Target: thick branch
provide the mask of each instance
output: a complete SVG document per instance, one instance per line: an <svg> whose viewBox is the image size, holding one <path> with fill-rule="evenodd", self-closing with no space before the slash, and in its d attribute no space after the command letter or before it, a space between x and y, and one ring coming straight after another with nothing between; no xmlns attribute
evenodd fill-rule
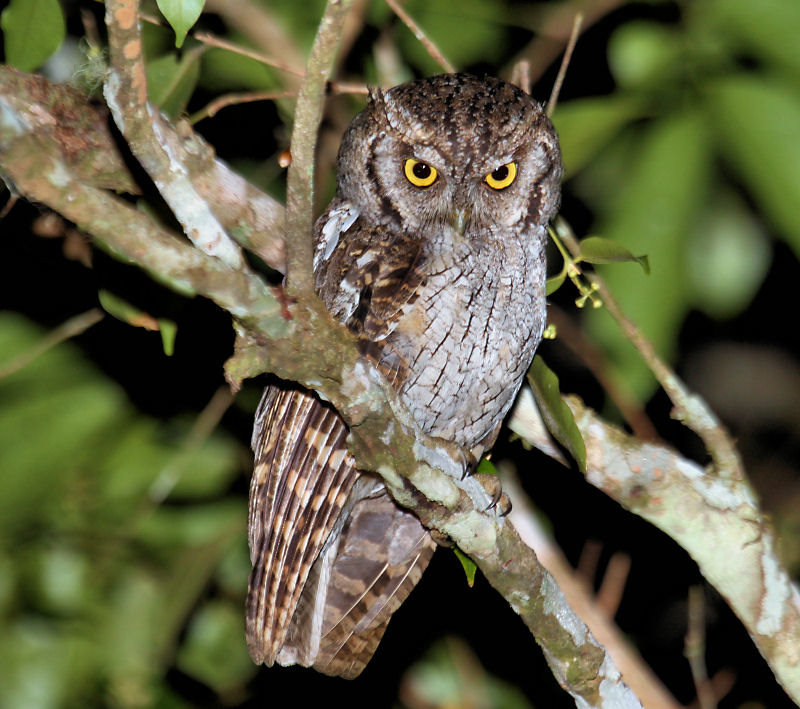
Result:
<svg viewBox="0 0 800 709"><path fill-rule="evenodd" d="M288 326L281 313L282 306L260 279L252 274L234 271L221 262L202 253L155 223L150 217L109 192L82 183L53 149L53 145L35 134L23 132L11 141L7 131L0 132L0 171L27 199L47 205L92 235L97 243L120 260L136 264L146 270L157 280L186 295L200 294L212 299L249 326L272 337L286 333Z"/></svg>
<svg viewBox="0 0 800 709"><path fill-rule="evenodd" d="M678 542L695 560L704 576L726 600L742 622L785 690L795 701L800 702L800 594L779 559L772 527L759 510L755 496L745 479L722 478L714 475L665 446L641 442L601 419L575 397L567 398L585 442L587 454L587 480L631 511L646 519ZM537 416L532 396L524 391L510 422L511 430L550 455L551 443L535 423Z"/></svg>
<svg viewBox="0 0 800 709"><path fill-rule="evenodd" d="M135 0L107 0L106 5L106 24L108 28L111 64L104 88L104 95L117 125L127 141L132 151L149 175L193 243L204 252L218 258L230 267L240 269L246 266L241 252L222 227L205 201L200 197L185 167L178 158L167 149L164 133L166 127L165 120L147 102L146 77L138 13L140 4Z"/></svg>

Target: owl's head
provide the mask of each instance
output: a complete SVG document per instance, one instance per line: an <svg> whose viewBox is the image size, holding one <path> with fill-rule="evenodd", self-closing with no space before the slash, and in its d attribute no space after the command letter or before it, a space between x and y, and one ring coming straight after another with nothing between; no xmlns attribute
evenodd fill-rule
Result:
<svg viewBox="0 0 800 709"><path fill-rule="evenodd" d="M339 194L353 203L371 222L434 238L447 224L465 237L489 240L496 235L531 231L546 224L557 210L562 169L557 135L539 104L518 88L499 79L461 74L445 74L407 83L386 91L372 90L369 104L354 120L343 138L338 160Z"/></svg>

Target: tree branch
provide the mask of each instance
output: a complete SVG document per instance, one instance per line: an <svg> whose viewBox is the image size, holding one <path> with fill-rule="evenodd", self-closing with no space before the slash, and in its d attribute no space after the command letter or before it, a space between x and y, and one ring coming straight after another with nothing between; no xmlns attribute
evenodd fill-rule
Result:
<svg viewBox="0 0 800 709"><path fill-rule="evenodd" d="M800 594L779 559L773 529L759 509L756 498L746 479L717 477L665 446L639 441L601 419L575 396L566 398L586 444L587 460L586 479L630 511L644 518L673 538L697 563L703 575L725 599L742 622L784 689L796 702L800 702ZM511 430L550 456L553 446L536 422L538 417L532 395L524 389L509 423Z"/></svg>
<svg viewBox="0 0 800 709"><path fill-rule="evenodd" d="M165 121L147 102L147 88L139 19L139 3L135 0L107 0L106 5L106 23L109 34L111 65L104 87L104 96L118 127L126 139L132 151L151 178L192 242L205 253L218 258L232 268L241 269L246 266L241 251L224 230L205 201L201 199L183 163L168 150L165 133Z"/></svg>
<svg viewBox="0 0 800 709"><path fill-rule="evenodd" d="M314 293L312 270L313 188L315 152L319 127L322 118L326 86L336 55L347 15L352 5L352 0L329 0L314 41L295 109L294 126L290 147L292 159L287 178L286 227L287 249L287 271L286 288L289 295L295 297Z"/></svg>
<svg viewBox="0 0 800 709"><path fill-rule="evenodd" d="M693 393L661 358L656 352L652 344L625 314L599 275L593 272L590 277L591 282L602 299L604 306L617 323L625 336L635 347L675 406L673 417L682 422L700 437L714 462L714 472L721 477L746 482L746 477L741 459L731 438L722 424L701 397ZM559 230L559 235L574 257L580 254L580 245L571 230L566 227Z"/></svg>

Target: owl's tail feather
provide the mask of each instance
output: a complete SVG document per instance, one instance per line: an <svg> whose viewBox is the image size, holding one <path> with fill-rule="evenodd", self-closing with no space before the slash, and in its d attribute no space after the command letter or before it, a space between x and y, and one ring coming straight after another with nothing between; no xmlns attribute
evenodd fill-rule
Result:
<svg viewBox="0 0 800 709"><path fill-rule="evenodd" d="M257 411L254 437L255 465L250 489L249 536L252 566L246 612L248 647L255 662L271 666L284 643L288 628L311 568L335 525L358 474L346 449L347 428L334 410L307 392L268 386Z"/></svg>
<svg viewBox="0 0 800 709"><path fill-rule="evenodd" d="M374 653L390 619L419 580L435 549L435 544L416 516L396 506L378 477L358 472L346 448L347 428L333 409L309 393L269 386L257 411L253 444L257 459L251 486L249 529L253 568L247 602L247 634L250 653L256 663L311 666L326 674L352 678L360 674Z"/></svg>

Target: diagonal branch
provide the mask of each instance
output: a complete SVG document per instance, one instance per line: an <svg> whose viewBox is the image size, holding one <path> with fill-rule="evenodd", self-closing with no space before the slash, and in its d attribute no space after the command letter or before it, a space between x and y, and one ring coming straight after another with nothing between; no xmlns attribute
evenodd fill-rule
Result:
<svg viewBox="0 0 800 709"><path fill-rule="evenodd" d="M587 481L599 488L627 509L647 520L673 538L695 560L704 576L724 598L742 622L784 689L796 701L800 702L800 593L778 557L776 539L770 523L759 510L755 495L746 480L716 477L664 445L642 442L604 421L575 397L570 395L567 400L586 444L587 458ZM524 389L509 424L512 431L547 454L552 456L552 448L543 426L537 426L538 414L529 391Z"/></svg>
<svg viewBox="0 0 800 709"><path fill-rule="evenodd" d="M205 201L200 198L184 164L166 148L164 132L166 127L164 119L147 102L146 76L139 20L139 3L135 0L107 0L106 5L106 23L108 30L112 66L108 73L104 88L104 96L117 124L134 154L145 169L182 226L185 233L198 248L233 268L242 269L246 265L241 252L225 231Z"/></svg>

